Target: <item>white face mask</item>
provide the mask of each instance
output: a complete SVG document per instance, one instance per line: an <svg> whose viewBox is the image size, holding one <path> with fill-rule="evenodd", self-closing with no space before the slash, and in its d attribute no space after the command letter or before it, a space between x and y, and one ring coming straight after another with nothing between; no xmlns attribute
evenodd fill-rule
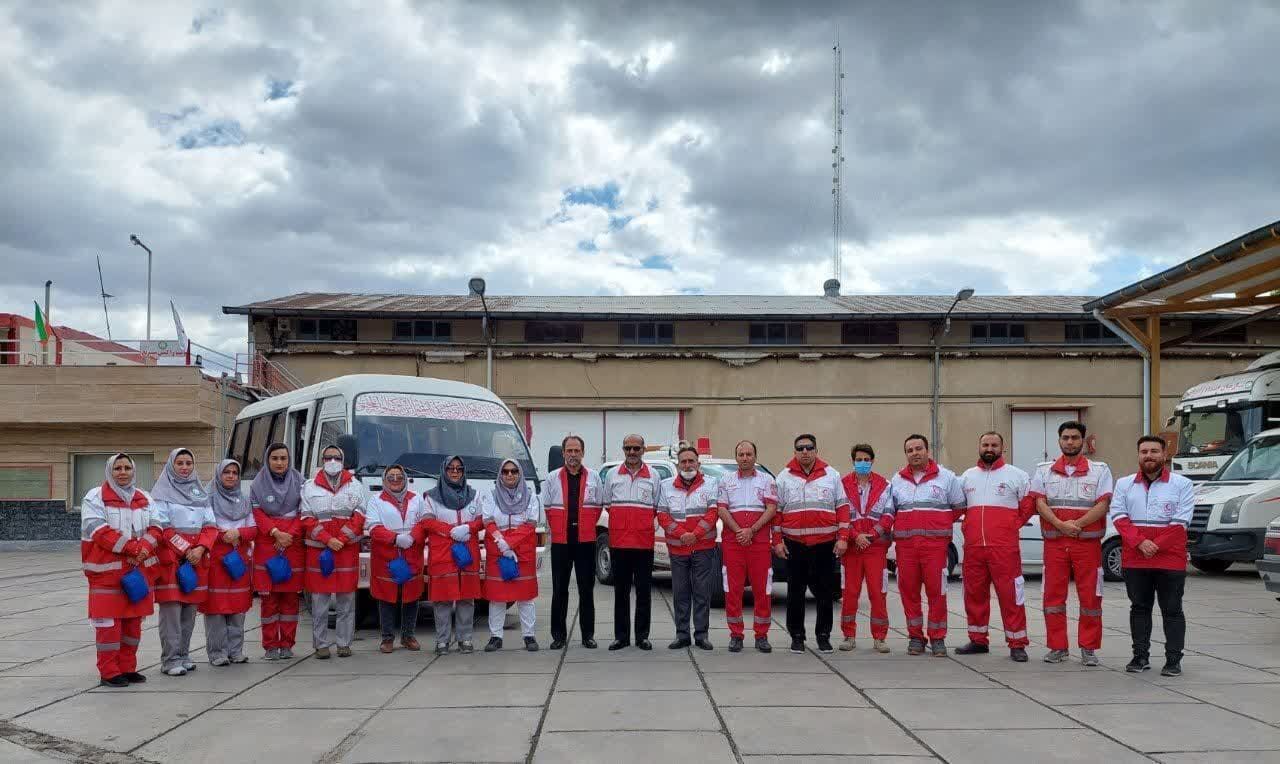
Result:
<svg viewBox="0 0 1280 764"><path fill-rule="evenodd" d="M330 476L337 476L343 469L343 465L341 461L327 461L323 463L323 471Z"/></svg>
<svg viewBox="0 0 1280 764"><path fill-rule="evenodd" d="M688 481L692 481L699 472L696 470L692 470L688 471L681 471L680 473L681 477Z"/></svg>

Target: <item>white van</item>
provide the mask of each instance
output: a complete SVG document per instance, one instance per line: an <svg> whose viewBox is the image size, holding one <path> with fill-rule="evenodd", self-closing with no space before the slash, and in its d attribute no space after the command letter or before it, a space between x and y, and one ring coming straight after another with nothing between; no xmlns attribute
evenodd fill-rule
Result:
<svg viewBox="0 0 1280 764"><path fill-rule="evenodd" d="M1254 361L1242 372L1222 375L1188 389L1176 407L1173 422L1178 431L1177 450L1174 456L1172 469L1197 482L1211 479L1225 463L1259 432L1280 425L1280 350L1266 355Z"/></svg>
<svg viewBox="0 0 1280 764"><path fill-rule="evenodd" d="M1280 515L1280 429L1270 429L1256 435L1209 480L1197 486L1195 507L1188 533L1188 546L1191 564L1199 570L1212 573L1223 572L1237 561L1253 562L1263 557L1267 525Z"/></svg>
<svg viewBox="0 0 1280 764"><path fill-rule="evenodd" d="M443 459L454 454L464 458L469 484L479 491L493 486L501 460L517 459L536 492L541 488L524 438L503 401L483 387L458 382L409 376L361 374L344 376L247 405L237 417L226 454L243 465L242 479L248 484L261 468L265 448L272 442L286 442L295 458L294 466L307 478L315 474L323 446L337 443L344 449L347 465L372 495L381 491L382 470L389 464L401 464L406 468L410 489L421 494L435 486ZM372 609L368 601L369 557L367 536L363 541L359 577L358 617ZM544 517L539 524L537 566L541 569L547 540Z"/></svg>

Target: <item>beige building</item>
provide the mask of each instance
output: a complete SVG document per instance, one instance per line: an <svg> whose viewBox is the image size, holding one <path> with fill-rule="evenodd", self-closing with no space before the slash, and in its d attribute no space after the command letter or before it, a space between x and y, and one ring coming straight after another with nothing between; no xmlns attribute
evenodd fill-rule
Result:
<svg viewBox="0 0 1280 764"><path fill-rule="evenodd" d="M1012 460L1025 466L1055 454L1056 425L1075 416L1088 423L1097 455L1127 471L1142 424L1142 362L1137 354L1084 311L1085 296L977 296L959 303L943 296L605 296L575 297L306 294L223 308L226 313L247 316L250 351L261 353L306 385L353 372L428 376L491 386L519 417L541 467L548 448L571 430L587 436L589 462L618 457L621 437L634 430L660 442L709 436L714 454L728 456L739 439L757 440L763 462L776 470L790 458L793 435L813 431L826 458L844 469L851 443L865 441L877 447L883 471L900 465L902 437L912 432L938 433L941 462L962 468L975 458L977 434L991 428L1006 433ZM1216 375L1236 370L1280 344L1280 322L1262 320L1165 349L1160 398L1166 417L1185 388ZM1161 326L1168 342L1237 316L1229 309L1218 314L1166 315Z"/></svg>

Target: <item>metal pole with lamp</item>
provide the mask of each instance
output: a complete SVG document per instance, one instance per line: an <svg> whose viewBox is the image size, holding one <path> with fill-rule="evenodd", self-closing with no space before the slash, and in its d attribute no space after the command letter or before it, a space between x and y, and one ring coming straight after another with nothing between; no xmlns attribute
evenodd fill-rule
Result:
<svg viewBox="0 0 1280 764"><path fill-rule="evenodd" d="M146 323L146 339L151 340L151 314L152 292L152 251L135 235L131 233L130 238L131 243L144 249L147 253L147 300Z"/></svg>
<svg viewBox="0 0 1280 764"><path fill-rule="evenodd" d="M482 321L482 331L486 344L486 388L492 392L494 388L493 379L493 345L491 333L491 321L485 298L486 284L485 279L478 277L474 277L469 280L468 286L471 295L480 297L484 314Z"/></svg>
<svg viewBox="0 0 1280 764"><path fill-rule="evenodd" d="M935 460L941 460L940 409L940 366L939 331L944 336L950 333L950 316L959 302L970 299L974 294L974 290L970 288L962 288L956 294L950 306L939 323L933 326L931 333L933 375L931 413L931 444Z"/></svg>

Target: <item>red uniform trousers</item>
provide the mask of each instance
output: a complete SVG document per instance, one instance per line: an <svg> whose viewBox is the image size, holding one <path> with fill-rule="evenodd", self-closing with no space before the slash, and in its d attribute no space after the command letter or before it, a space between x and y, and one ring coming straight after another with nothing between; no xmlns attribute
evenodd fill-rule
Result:
<svg viewBox="0 0 1280 764"><path fill-rule="evenodd" d="M260 594L261 604L261 619L262 645L264 650L277 649L292 649L295 644L299 617L300 601L300 594L296 592L271 592L266 594Z"/></svg>
<svg viewBox="0 0 1280 764"><path fill-rule="evenodd" d="M1007 644L1011 648L1025 648L1029 643L1026 624L1025 601L1020 550L1017 546L966 546L962 569L964 581L964 599L970 641L984 645L989 644L990 588L995 587Z"/></svg>
<svg viewBox="0 0 1280 764"><path fill-rule="evenodd" d="M886 557L888 549L887 545L874 544L861 552L851 545L842 559L842 578L841 631L846 638L854 638L856 634L856 620L862 588L865 581L870 608L870 628L873 638L882 640L887 638L889 624L886 599L887 581Z"/></svg>
<svg viewBox="0 0 1280 764"><path fill-rule="evenodd" d="M133 618L113 618L111 626L95 626L95 639L97 651L97 666L102 678L109 679L125 673L137 672L136 656L142 629L142 617Z"/></svg>
<svg viewBox="0 0 1280 764"><path fill-rule="evenodd" d="M1083 649L1100 650L1102 637L1102 556L1100 539L1054 539L1044 541L1043 600L1048 646L1051 650L1069 650L1066 609L1070 577L1074 577L1080 608L1078 631L1078 646Z"/></svg>
<svg viewBox="0 0 1280 764"><path fill-rule="evenodd" d="M918 537L897 541L896 557L898 586L910 638L922 639L937 640L945 639L948 619L946 595L948 538L938 538ZM920 591L922 584L928 599L928 615L927 628L923 615Z"/></svg>
<svg viewBox="0 0 1280 764"><path fill-rule="evenodd" d="M723 569L722 574L725 596L725 611L727 624L732 636L742 638L745 630L742 607L745 587L748 580L752 588L754 602L753 629L756 638L767 638L771 624L771 606L772 562L771 551L768 546L755 544L746 548L735 542L721 544Z"/></svg>

